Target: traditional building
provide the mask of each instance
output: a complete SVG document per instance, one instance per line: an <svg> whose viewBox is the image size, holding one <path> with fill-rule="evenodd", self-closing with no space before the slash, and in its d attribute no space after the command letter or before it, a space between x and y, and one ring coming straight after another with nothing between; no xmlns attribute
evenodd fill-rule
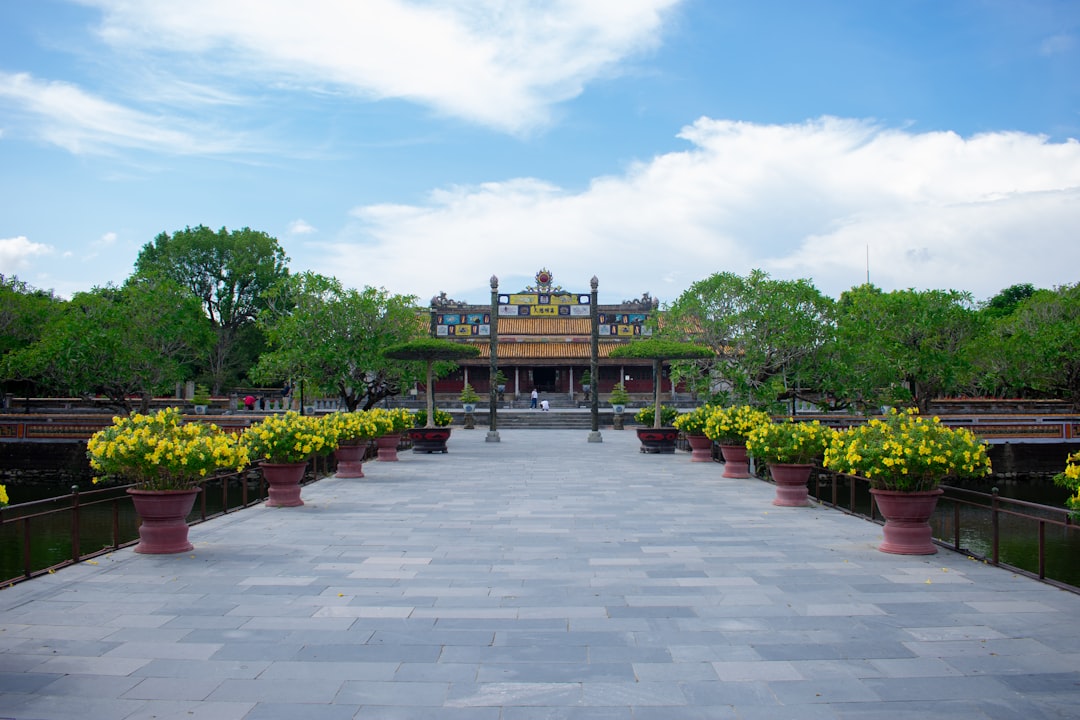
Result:
<svg viewBox="0 0 1080 720"><path fill-rule="evenodd" d="M458 394L467 382L482 395L490 391L490 338L492 321L496 321L498 370L505 376L505 398L527 399L534 388L559 404L581 402L585 398L581 381L591 365L592 291L568 291L554 284L551 271L542 268L535 276L535 284L513 293L498 292L495 304L497 317L492 318L492 303L481 305L458 302L442 293L431 300L431 329L435 337L476 344L481 350L480 357L460 362L458 371L436 382L435 391L441 394ZM652 363L610 359L609 354L614 347L651 334L649 320L658 310L658 302L645 292L641 298L596 307L598 343L599 391L602 399L621 379L628 393L644 395L653 393ZM663 390L671 391L670 383L664 378Z"/></svg>

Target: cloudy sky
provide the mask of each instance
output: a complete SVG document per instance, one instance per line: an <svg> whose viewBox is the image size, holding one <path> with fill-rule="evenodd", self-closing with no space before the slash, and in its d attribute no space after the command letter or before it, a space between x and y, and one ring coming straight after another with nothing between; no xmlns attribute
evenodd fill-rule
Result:
<svg viewBox="0 0 1080 720"><path fill-rule="evenodd" d="M334 275L351 287L378 286L426 300L440 291L461 300L486 301L492 273L506 292L523 289L542 266L567 290L587 290L590 276L598 276L602 303L651 294L666 303L712 272L763 269L776 278L807 278L832 297L868 278L882 288L953 288L983 299L1016 282L1045 287L1080 282L1080 5L1070 0L540 0L12 0L0 3L0 271L64 295L127 278L140 248L159 233L196 225L263 230L278 238L296 270Z"/></svg>

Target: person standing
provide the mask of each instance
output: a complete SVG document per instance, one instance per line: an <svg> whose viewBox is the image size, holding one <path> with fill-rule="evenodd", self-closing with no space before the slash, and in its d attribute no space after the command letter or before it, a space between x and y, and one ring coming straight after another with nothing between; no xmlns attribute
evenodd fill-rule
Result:
<svg viewBox="0 0 1080 720"><path fill-rule="evenodd" d="M538 397L539 397L537 389L534 387L531 393L530 400L530 409L536 409L538 404Z"/></svg>

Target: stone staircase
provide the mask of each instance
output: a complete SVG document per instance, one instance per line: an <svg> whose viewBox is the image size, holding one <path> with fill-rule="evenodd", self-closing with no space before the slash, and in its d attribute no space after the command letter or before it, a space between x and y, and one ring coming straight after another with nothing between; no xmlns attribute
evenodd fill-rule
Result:
<svg viewBox="0 0 1080 720"><path fill-rule="evenodd" d="M587 409L567 408L554 408L548 412L528 409L504 409L500 407L497 412L497 425L499 429L591 429L591 414ZM479 429L487 429L490 425L488 409L484 407L473 414L475 427ZM598 421L600 428L611 428L613 424L613 411L609 408L599 410ZM448 410L454 418L452 426L460 428L464 423L464 413L459 407ZM626 412L624 416L624 423L629 427L632 423L632 413Z"/></svg>

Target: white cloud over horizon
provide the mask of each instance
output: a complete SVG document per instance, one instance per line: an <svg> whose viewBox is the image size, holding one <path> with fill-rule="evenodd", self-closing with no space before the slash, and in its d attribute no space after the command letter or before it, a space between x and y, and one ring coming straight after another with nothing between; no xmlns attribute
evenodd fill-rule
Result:
<svg viewBox="0 0 1080 720"><path fill-rule="evenodd" d="M439 113L512 133L528 132L549 122L551 106L580 94L586 83L610 71L628 56L656 46L666 13L681 0L612 0L584 3L573 0L546 0L521 4L495 0L462 0L434 3L393 0L311 0L300 5L289 0L262 0L255 12L249 3L192 0L182 3L135 3L124 0L78 0L103 12L99 36L115 49L152 56L163 51L190 57L189 71L195 74L243 77L271 86L291 85L352 93L368 99L398 98L430 107Z"/></svg>
<svg viewBox="0 0 1080 720"><path fill-rule="evenodd" d="M34 258L53 254L54 249L47 245L30 241L26 236L17 236L10 238L0 238L0 274L7 276L16 275L22 271L30 269Z"/></svg>
<svg viewBox="0 0 1080 720"><path fill-rule="evenodd" d="M866 279L868 258L870 281L886 290L914 287L962 289L983 300L1011 284L1026 282L1045 287L1076 282L1080 255L1074 232L1080 225L1080 142L1050 143L1045 137L1015 132L985 133L966 138L953 133L888 129L867 121L826 117L800 124L770 125L702 118L679 133L692 147L635 164L620 175L597 178L582 192L570 192L533 177L434 190L425 205L365 205L352 210L353 222L323 252L317 269L352 285L402 283L389 289L426 298L440 289L482 300L489 274L507 274L506 290L518 290L542 266L548 266L567 290L582 290L593 273L601 278L601 294L612 300L639 296L644 290L669 303L693 282L720 270L744 274L758 267L779 278L810 278L821 291L835 297Z"/></svg>

